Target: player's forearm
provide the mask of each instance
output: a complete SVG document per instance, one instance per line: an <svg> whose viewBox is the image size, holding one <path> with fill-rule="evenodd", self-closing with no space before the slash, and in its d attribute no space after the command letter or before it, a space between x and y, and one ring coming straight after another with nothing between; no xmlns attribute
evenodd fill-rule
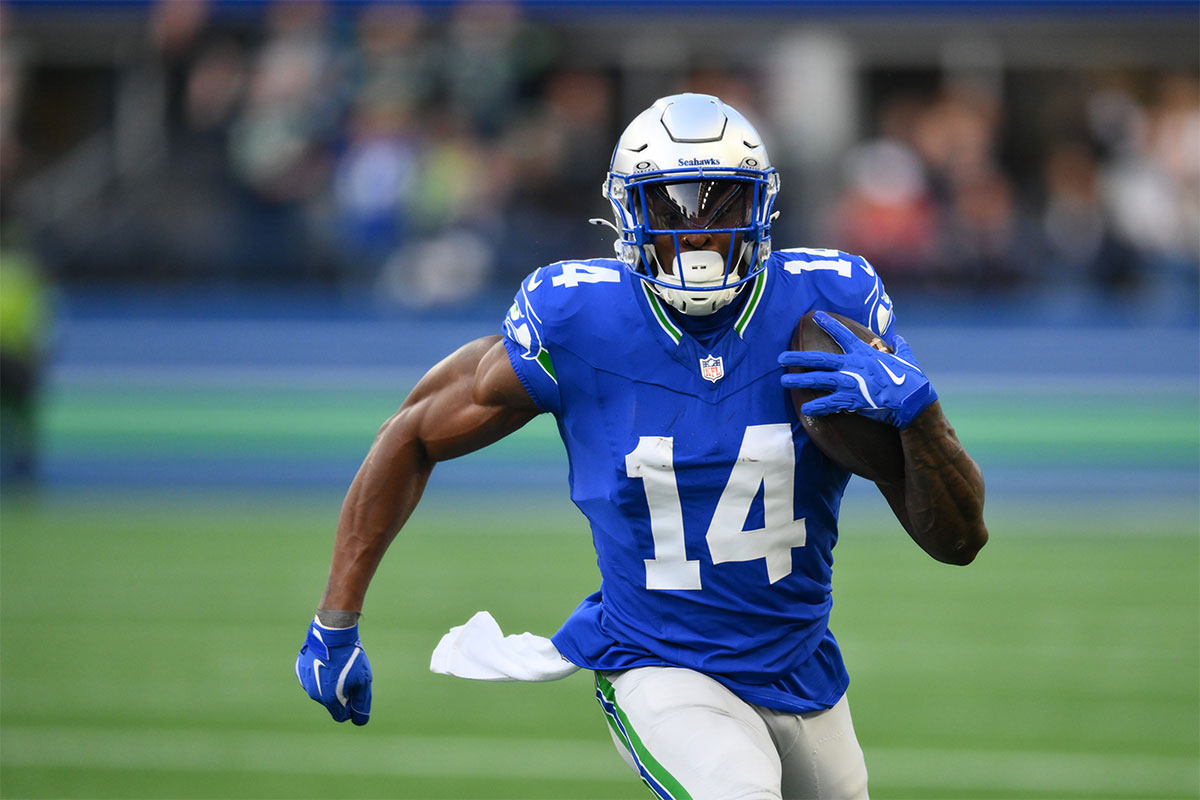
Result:
<svg viewBox="0 0 1200 800"><path fill-rule="evenodd" d="M961 565L970 563L989 538L983 518L984 483L981 471L963 447L941 409L940 403L934 402L901 435L905 458L904 513L907 518L901 520L912 537L926 552L939 561Z"/></svg>
<svg viewBox="0 0 1200 800"><path fill-rule="evenodd" d="M400 430L404 424L402 412L386 423L367 456L346 495L339 518L328 584L320 604L321 608L361 611L368 586L387 549L418 503L433 466L418 441Z"/></svg>

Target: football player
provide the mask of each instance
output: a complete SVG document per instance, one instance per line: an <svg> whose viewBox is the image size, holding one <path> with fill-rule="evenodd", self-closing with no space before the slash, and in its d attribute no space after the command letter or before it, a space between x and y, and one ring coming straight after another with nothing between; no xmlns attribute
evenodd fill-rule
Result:
<svg viewBox="0 0 1200 800"><path fill-rule="evenodd" d="M613 206L616 258L560 262L537 268L522 282L500 334L470 342L431 369L382 428L349 490L338 523L329 581L296 666L301 684L340 721L368 722L371 672L356 627L368 585L388 546L416 506L435 463L491 445L543 412L554 414L569 458L571 498L590 523L603 581L543 647L511 650L488 666L488 648L504 649L499 635L474 642L484 671L521 679L558 678L554 662L594 671L598 698L621 756L658 796L678 798L867 797L867 772L846 701L847 671L828 623L839 504L850 476L813 445L790 401L788 388L807 387L829 392L804 406L803 413L861 412L899 428L904 453L904 479L878 485L905 530L932 558L953 564L969 564L986 541L982 476L943 414L931 384L895 327L891 301L873 267L860 257L825 249L771 250L770 228L779 180L760 135L740 113L710 95L684 94L661 98L632 121L616 145L603 191ZM816 319L845 349L845 355L788 351L797 320L814 308L862 322L893 348L890 355L866 345L826 313Z"/></svg>

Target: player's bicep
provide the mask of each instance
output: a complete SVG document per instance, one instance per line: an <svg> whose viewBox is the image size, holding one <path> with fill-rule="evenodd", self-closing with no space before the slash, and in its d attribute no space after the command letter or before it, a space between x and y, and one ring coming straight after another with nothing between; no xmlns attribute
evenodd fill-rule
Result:
<svg viewBox="0 0 1200 800"><path fill-rule="evenodd" d="M412 437L420 447L426 460L435 462L457 457L484 447L517 430L539 412L515 374L499 336L489 336L470 342L432 368L421 380L388 425L400 425L399 435Z"/></svg>
<svg viewBox="0 0 1200 800"><path fill-rule="evenodd" d="M539 414L543 410L537 405L524 384L517 375L502 337L498 335L479 340L491 343L479 362L473 387L475 403L487 406L500 406L515 410L523 410Z"/></svg>

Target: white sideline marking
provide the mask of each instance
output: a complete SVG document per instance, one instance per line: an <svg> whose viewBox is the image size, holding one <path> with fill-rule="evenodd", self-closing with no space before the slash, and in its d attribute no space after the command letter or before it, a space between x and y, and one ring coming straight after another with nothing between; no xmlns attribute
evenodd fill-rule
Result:
<svg viewBox="0 0 1200 800"><path fill-rule="evenodd" d="M629 781L634 779L604 739L566 741L545 739L368 735L340 728L320 733L100 729L45 726L5 726L0 753L5 767L88 767L309 774L363 774L430 777L455 776L576 779ZM1200 785L1200 766L1193 757L1163 755L865 747L871 778L881 784L904 788L978 789L1156 796L1193 796Z"/></svg>

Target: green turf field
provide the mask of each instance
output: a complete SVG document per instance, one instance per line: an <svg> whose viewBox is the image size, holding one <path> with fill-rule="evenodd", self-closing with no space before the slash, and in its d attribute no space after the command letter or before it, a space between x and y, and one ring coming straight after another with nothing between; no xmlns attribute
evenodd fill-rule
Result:
<svg viewBox="0 0 1200 800"><path fill-rule="evenodd" d="M549 633L598 579L587 536L565 501L483 501L446 498L422 508L389 555L371 592L363 633L375 674L373 721L364 729L335 725L296 685L292 662L325 577L337 496L133 493L103 495L57 492L35 499L6 498L0 515L3 625L0 629L0 792L4 797L121 798L640 798L649 796L614 754L586 674L543 685L482 684L431 675L428 656L443 631L486 607L507 630ZM993 541L974 565L960 570L928 560L876 511L847 513L838 555L834 620L852 674L851 701L877 798L1182 798L1200 795L1200 562L1194 514L1188 502L1133 528L1128 517L1070 509L1055 516L1003 503L991 519Z"/></svg>
<svg viewBox="0 0 1200 800"><path fill-rule="evenodd" d="M44 423L46 447L51 458L103 457L107 460L158 458L177 461L199 458L330 459L339 458L358 463L376 428L403 401L404 389L298 385L251 386L213 382L197 385L115 383L107 381L59 388L48 395ZM1135 382L1088 394L1072 389L1030 396L994 393L986 387L954 386L944 404L973 455L983 463L1076 466L1081 464L1195 468L1200 443L1195 390L1142 394ZM561 461L562 449L552 417L537 417L522 433L472 456L474 460L528 459ZM1133 397L1140 413L1127 413Z"/></svg>

